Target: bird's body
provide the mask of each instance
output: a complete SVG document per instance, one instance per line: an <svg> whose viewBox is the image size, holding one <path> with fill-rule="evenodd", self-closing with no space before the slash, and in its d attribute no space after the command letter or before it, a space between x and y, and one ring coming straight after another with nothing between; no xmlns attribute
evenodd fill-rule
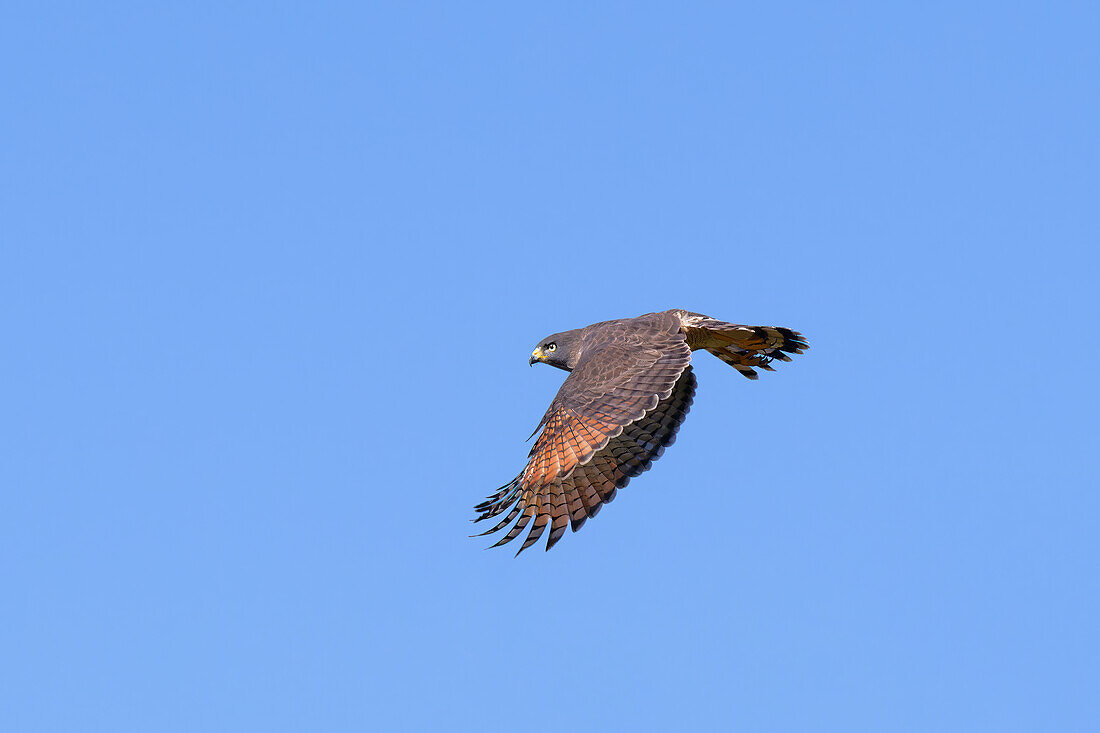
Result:
<svg viewBox="0 0 1100 733"><path fill-rule="evenodd" d="M690 364L692 350L705 349L753 380L758 377L755 367L769 370L772 359L791 361L787 353L800 353L809 346L801 334L786 328L741 326L683 310L672 310L626 319L607 321L543 338L532 354L530 363L543 362L570 372L536 430L541 432L531 451L526 468L512 481L477 507L477 522L511 510L495 527L481 534L496 532L518 518L518 522L494 547L513 540L534 520L520 551L531 546L550 524L546 550L555 545L570 524L575 532L635 476L648 469L674 439L693 401L696 383Z"/></svg>

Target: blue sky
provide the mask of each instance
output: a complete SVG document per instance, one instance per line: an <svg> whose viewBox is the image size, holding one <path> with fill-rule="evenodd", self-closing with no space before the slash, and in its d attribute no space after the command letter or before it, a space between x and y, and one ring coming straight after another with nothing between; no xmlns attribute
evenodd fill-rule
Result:
<svg viewBox="0 0 1100 733"><path fill-rule="evenodd" d="M5 113L0 119L0 583L0 728L12 731L545 730L1094 731L1100 723L1096 361L1100 167L1098 12L1091 4L953 3L749 6L637 4L189 4L6 4L0 15ZM473 505L521 470L533 429L564 375L526 362L534 342L551 332L673 307L804 331L813 349L752 384L709 356L698 360L699 395L674 447L579 533L519 557L467 537Z"/></svg>

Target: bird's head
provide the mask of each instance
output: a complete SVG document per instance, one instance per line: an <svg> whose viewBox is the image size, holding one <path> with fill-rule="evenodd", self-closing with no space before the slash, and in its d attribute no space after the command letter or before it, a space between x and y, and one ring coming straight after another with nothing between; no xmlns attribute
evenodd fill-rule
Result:
<svg viewBox="0 0 1100 733"><path fill-rule="evenodd" d="M576 365L578 356L581 328L576 330L553 334L541 340L531 354L529 362L532 366L538 361L570 372Z"/></svg>

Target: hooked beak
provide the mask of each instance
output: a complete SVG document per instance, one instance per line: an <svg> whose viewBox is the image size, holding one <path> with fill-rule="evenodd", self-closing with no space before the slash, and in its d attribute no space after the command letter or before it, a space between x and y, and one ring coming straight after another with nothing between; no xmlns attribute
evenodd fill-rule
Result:
<svg viewBox="0 0 1100 733"><path fill-rule="evenodd" d="M537 362L541 361L544 357L544 353L540 347L533 351L529 360L529 365L533 365Z"/></svg>

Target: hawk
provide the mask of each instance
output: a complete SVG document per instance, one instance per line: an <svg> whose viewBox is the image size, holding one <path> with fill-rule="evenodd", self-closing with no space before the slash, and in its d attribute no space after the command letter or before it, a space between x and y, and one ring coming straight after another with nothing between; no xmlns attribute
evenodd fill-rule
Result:
<svg viewBox="0 0 1100 733"><path fill-rule="evenodd" d="M676 309L625 319L608 321L548 336L531 352L530 365L541 362L570 372L535 431L539 435L530 452L527 465L516 478L475 507L475 523L508 512L495 526L475 537L497 532L519 517L510 530L493 547L513 541L534 520L518 554L536 542L550 525L546 551L557 544L568 526L575 532L616 496L616 491L645 470L672 444L693 400L697 383L690 364L692 351L705 349L750 379L758 379L757 368L772 371L772 360L790 361L788 354L801 354L809 346L802 334L782 327L754 327L723 322L705 315Z"/></svg>

